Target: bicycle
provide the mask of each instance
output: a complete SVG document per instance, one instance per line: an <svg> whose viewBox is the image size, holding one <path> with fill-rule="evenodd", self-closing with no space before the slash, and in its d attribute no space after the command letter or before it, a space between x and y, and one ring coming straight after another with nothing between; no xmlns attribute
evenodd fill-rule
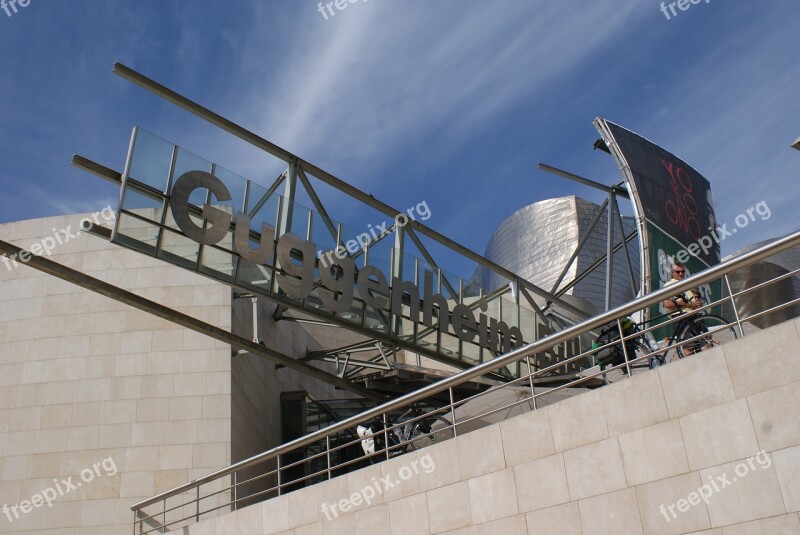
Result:
<svg viewBox="0 0 800 535"><path fill-rule="evenodd" d="M685 312L679 304L676 298L669 298L675 305L677 312L671 317L684 315L688 316L678 322L668 343L668 348L676 347L676 352L679 359L709 349L738 338L735 326L720 316L703 312Z"/></svg>
<svg viewBox="0 0 800 535"><path fill-rule="evenodd" d="M675 298L671 298L676 307L676 312L652 318L651 322L664 318L685 315L686 317L676 322L671 336L666 339L666 348L661 348L650 331L645 332L641 325L630 318L620 320L624 336L627 337L624 352L621 344L612 344L616 340L620 340L619 329L616 322L601 332L593 345L593 349L605 346L592 354L601 371L609 367L617 367L625 362L625 350L628 362L633 361L637 358L637 353L650 356L649 362L642 364L629 364L621 370L624 375L628 375L628 369L641 368L654 368L667 364L669 352L674 348L679 360L738 338L735 326L720 316L697 311L685 312ZM609 384L607 374L603 373L604 383Z"/></svg>
<svg viewBox="0 0 800 535"><path fill-rule="evenodd" d="M357 433L360 438L363 451L365 456L370 456L370 463L380 462L386 455L375 455L386 449L387 437L389 442L388 449L390 458L423 448L455 436L452 424L445 417L438 415L430 415L414 404L408 410L392 421L388 420L388 426L384 428L384 420L380 417L376 417L367 425L357 425Z"/></svg>

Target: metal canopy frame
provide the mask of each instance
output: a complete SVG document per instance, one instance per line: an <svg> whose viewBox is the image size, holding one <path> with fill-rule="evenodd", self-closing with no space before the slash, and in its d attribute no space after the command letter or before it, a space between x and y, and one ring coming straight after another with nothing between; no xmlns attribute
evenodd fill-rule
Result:
<svg viewBox="0 0 800 535"><path fill-rule="evenodd" d="M312 177L380 212L395 218L403 213L263 138L120 63L116 63L113 69L114 73L260 149L286 162L287 166L261 197L253 211L264 205L283 184L285 198L294 199L299 184L308 196L335 243L342 245L342 226L334 223L311 181ZM548 303L555 303L579 319L589 317L586 312L560 299L560 295L547 291L433 230L414 219L410 219L406 228L394 225L376 238L375 243L393 233L395 237L395 248L404 251L406 233L427 263L437 272L440 290L446 290L457 301L461 296L462 289L449 281L422 240L423 236L508 279L517 288L516 297L518 308L520 295L530 304L536 316L547 326L552 327L550 319L535 302L534 295ZM367 368L384 368L392 357L401 349L463 368L470 364L421 347L407 347L388 344L383 340L368 337L370 333L361 331L348 324L337 324L337 326L358 332L367 338L360 347L330 349L309 355L305 360L319 360L335 362L339 359L347 359L337 374L343 379ZM118 183L122 182L122 174L80 156L75 156L72 164L103 178ZM286 314L293 309L290 303L279 303L274 316L279 320L332 324L328 319L307 319ZM291 227L291 204L282 206L281 228L276 230L281 234ZM402 263L396 254L392 265L394 275L402 276ZM351 354L374 350L374 355L366 359L353 359ZM480 296L499 295L509 289L504 287ZM348 256L355 258L369 252L366 248ZM258 240L258 234L251 230L251 236ZM477 304L472 304L470 308L477 308Z"/></svg>
<svg viewBox="0 0 800 535"><path fill-rule="evenodd" d="M605 281L605 312L611 309L611 297L614 280L613 268L614 260L614 254L621 249L624 249L630 288L634 297L639 294L633 271L627 243L639 234L636 230L626 236L617 199L619 196L630 200L630 193L619 185L607 186L601 183L540 162L536 165L539 169L593 188L606 193L607 197L591 222L585 235L580 240L574 251L562 270L556 282L551 290L555 295L562 296L604 263L606 268ZM559 290L560 286L573 263L588 241L603 214L607 214L606 247L606 252ZM615 245L615 226L619 227L621 241Z"/></svg>

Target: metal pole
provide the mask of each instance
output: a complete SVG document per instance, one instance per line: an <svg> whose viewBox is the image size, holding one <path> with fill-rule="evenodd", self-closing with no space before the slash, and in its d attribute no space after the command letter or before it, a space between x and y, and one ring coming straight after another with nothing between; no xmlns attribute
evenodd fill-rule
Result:
<svg viewBox="0 0 800 535"><path fill-rule="evenodd" d="M613 271L613 252L614 230L614 208L616 204L615 195L613 191L608 194L608 209L607 236L606 261L606 284L605 307L605 311L611 310L611 302Z"/></svg>
<svg viewBox="0 0 800 535"><path fill-rule="evenodd" d="M728 274L725 274L724 277L728 291L737 325L740 335L742 338L745 336L742 324L735 301L734 297L734 293L730 283Z"/></svg>

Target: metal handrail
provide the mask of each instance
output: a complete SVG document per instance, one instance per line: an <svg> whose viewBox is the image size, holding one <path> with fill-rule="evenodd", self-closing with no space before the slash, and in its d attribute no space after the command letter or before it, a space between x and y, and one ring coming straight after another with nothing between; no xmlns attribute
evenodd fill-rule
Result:
<svg viewBox="0 0 800 535"><path fill-rule="evenodd" d="M383 414L393 411L486 374L492 370L503 367L574 338L657 303L669 297L721 278L728 274L784 251L800 245L800 231L765 246L719 264L693 276L644 296L576 325L572 326L503 355L373 408L312 433L191 481L185 484L132 505L131 510L136 511L247 468L253 467ZM560 362L536 373L564 364Z"/></svg>

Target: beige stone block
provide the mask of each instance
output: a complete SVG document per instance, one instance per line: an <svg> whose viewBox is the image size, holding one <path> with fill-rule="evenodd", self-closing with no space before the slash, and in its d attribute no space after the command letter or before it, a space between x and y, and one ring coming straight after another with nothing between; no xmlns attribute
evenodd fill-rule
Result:
<svg viewBox="0 0 800 535"><path fill-rule="evenodd" d="M44 429L70 427L72 424L73 404L65 404L63 405L51 405L42 407L40 417L40 427Z"/></svg>
<svg viewBox="0 0 800 535"><path fill-rule="evenodd" d="M182 420L180 421L170 421L166 427L165 440L165 444L196 444L198 441L198 420Z"/></svg>
<svg viewBox="0 0 800 535"><path fill-rule="evenodd" d="M748 404L758 442L761 448L767 451L773 451L793 446L800 444L800 428L797 424L800 419L800 382L787 385L749 397Z"/></svg>
<svg viewBox="0 0 800 535"><path fill-rule="evenodd" d="M570 501L569 489L567 484L566 473L562 454L558 454L513 467L519 512L527 512L542 509Z"/></svg>
<svg viewBox="0 0 800 535"><path fill-rule="evenodd" d="M141 397L142 383L142 377L115 377L110 380L109 400L126 399L136 399Z"/></svg>
<svg viewBox="0 0 800 535"><path fill-rule="evenodd" d="M156 471L154 480L155 484L154 494L158 494L173 489L190 481L188 474L188 470L184 469L180 469L176 470L162 470Z"/></svg>
<svg viewBox="0 0 800 535"><path fill-rule="evenodd" d="M722 535L795 535L800 533L800 521L795 513L788 515L778 516L731 526L727 526L722 529Z"/></svg>
<svg viewBox="0 0 800 535"><path fill-rule="evenodd" d="M101 379L110 378L115 376L115 371L116 357L112 355L104 355L100 356L90 356L85 358L84 365L84 379Z"/></svg>
<svg viewBox="0 0 800 535"><path fill-rule="evenodd" d="M207 376L206 393L210 395L223 395L231 393L231 376L230 372L210 372L206 374Z"/></svg>
<svg viewBox="0 0 800 535"><path fill-rule="evenodd" d="M147 354L126 354L124 355L117 355L115 362L115 376L142 376L147 374Z"/></svg>
<svg viewBox="0 0 800 535"><path fill-rule="evenodd" d="M159 446L150 446L148 447L130 447L125 450L125 461L126 469L134 472L138 471L157 470L158 466Z"/></svg>
<svg viewBox="0 0 800 535"><path fill-rule="evenodd" d="M17 391L18 387L14 386L10 386L8 387L0 387L0 409L10 409L16 407L16 403Z"/></svg>
<svg viewBox="0 0 800 535"><path fill-rule="evenodd" d="M563 400L545 409L549 414L554 443L556 453L596 442L609 437L600 391L593 391Z"/></svg>
<svg viewBox="0 0 800 535"><path fill-rule="evenodd" d="M0 457L0 481L8 481L21 480L30 477L28 464L29 456L27 455L23 455L19 456L8 456ZM37 475L35 477L45 477L47 476Z"/></svg>
<svg viewBox="0 0 800 535"><path fill-rule="evenodd" d="M571 502L565 504L527 513L526 518L527 527L529 535L548 535L557 533L560 535L583 535L577 502Z"/></svg>
<svg viewBox="0 0 800 535"><path fill-rule="evenodd" d="M198 442L223 442L230 441L231 435L231 421L228 419L206 419L198 422Z"/></svg>
<svg viewBox="0 0 800 535"><path fill-rule="evenodd" d="M234 513L229 513L220 516L215 519L215 528L214 535L238 535L238 520Z"/></svg>
<svg viewBox="0 0 800 535"><path fill-rule="evenodd" d="M23 371L25 364L23 363L15 363L11 364L4 364L0 365L0 386L4 387L16 385L22 383Z"/></svg>
<svg viewBox="0 0 800 535"><path fill-rule="evenodd" d="M202 418L229 418L231 415L231 396L227 395L217 395L213 396L204 396L202 399Z"/></svg>
<svg viewBox="0 0 800 535"><path fill-rule="evenodd" d="M121 333L120 344L120 353L124 354L133 353L147 353L151 351L155 348L153 345L153 331L136 331L134 332L125 332Z"/></svg>
<svg viewBox="0 0 800 535"><path fill-rule="evenodd" d="M504 469L505 465L502 441L499 424L496 424L461 435L457 436L459 468L462 478L467 479Z"/></svg>
<svg viewBox="0 0 800 535"><path fill-rule="evenodd" d="M564 460L571 499L576 500L621 489L626 487L626 481L619 444L617 438L612 438L576 449L564 452Z"/></svg>
<svg viewBox="0 0 800 535"><path fill-rule="evenodd" d="M458 448L456 440L449 440L426 448L417 452L418 459L423 455L429 456L429 463L436 468L431 471L421 471L419 474L420 486L421 490L425 491L454 483L461 480L458 458Z"/></svg>
<svg viewBox="0 0 800 535"><path fill-rule="evenodd" d="M81 515L83 504L80 502L61 502L55 501L47 514L47 526L52 529L57 528L74 528L81 526ZM66 535L72 533L72 530L64 530L61 534ZM50 531L51 535L59 535L58 531Z"/></svg>
<svg viewBox="0 0 800 535"><path fill-rule="evenodd" d="M143 472L129 472L121 474L120 497L132 497L151 496L154 492L154 473L151 471Z"/></svg>
<svg viewBox="0 0 800 535"><path fill-rule="evenodd" d="M686 358L658 369L670 418L675 418L701 410L731 401L736 398L724 355L720 347L709 351L705 351L696 358Z"/></svg>
<svg viewBox="0 0 800 535"><path fill-rule="evenodd" d="M680 423L683 433L690 469L697 470L753 455L759 450L746 399L740 399L735 401L682 417Z"/></svg>
<svg viewBox="0 0 800 535"><path fill-rule="evenodd" d="M68 429L41 429L36 432L35 453L51 453L64 451L67 446Z"/></svg>
<svg viewBox="0 0 800 535"><path fill-rule="evenodd" d="M16 392L16 403L12 403L10 407L31 407L44 405L47 401L49 392L48 385L39 383L40 384L23 384L18 386ZM51 386L60 390L65 383L55 383ZM57 403L61 403L61 400L56 400Z"/></svg>
<svg viewBox="0 0 800 535"><path fill-rule="evenodd" d="M786 513L776 473L770 457L766 457L764 463L740 461L725 464L700 471L702 482L716 487L708 501L708 511L712 527L724 526Z"/></svg>
<svg viewBox="0 0 800 535"><path fill-rule="evenodd" d="M421 489L419 477L419 471L435 469L431 464L432 459L426 458L423 451L422 459L417 455L402 455L386 461L379 463L383 481L391 482L392 487L381 482L377 483L383 494L384 500L388 501L419 493Z"/></svg>
<svg viewBox="0 0 800 535"><path fill-rule="evenodd" d="M165 432L166 422L152 422L138 423L132 424L132 441L129 445L140 446L149 446L163 444L165 436Z"/></svg>
<svg viewBox="0 0 800 535"><path fill-rule="evenodd" d="M677 475L690 471L680 425L677 420L672 420L618 436L627 482L629 486L637 485Z"/></svg>
<svg viewBox="0 0 800 535"><path fill-rule="evenodd" d="M465 505L470 503L469 484L465 481L432 490L427 492L428 515L430 530L434 533L439 533L472 525L471 509Z"/></svg>
<svg viewBox="0 0 800 535"><path fill-rule="evenodd" d="M121 486L123 474L117 473L112 476L101 472L102 476L94 479L86 488L86 498L90 500L95 499L100 499L119 498L121 494ZM136 497L149 496L151 494L136 495Z"/></svg>
<svg viewBox="0 0 800 535"><path fill-rule="evenodd" d="M352 514L342 515L329 522L323 522L323 531L325 534L360 535L365 535L377 533L390 533L391 529L390 510L388 505L383 504L370 507ZM346 529L349 524L352 528L348 531Z"/></svg>
<svg viewBox="0 0 800 535"><path fill-rule="evenodd" d="M190 396L186 397L175 397L168 400L169 405L168 414L169 420L196 420L202 417L203 398L199 396Z"/></svg>
<svg viewBox="0 0 800 535"><path fill-rule="evenodd" d="M26 384L50 382L51 378L51 361L36 361L32 362L25 362L23 372L22 383Z"/></svg>
<svg viewBox="0 0 800 535"><path fill-rule="evenodd" d="M95 379L83 380L79 382L77 401L82 402L97 401L101 401L109 399L110 383L110 378L103 378L101 379Z"/></svg>
<svg viewBox="0 0 800 535"><path fill-rule="evenodd" d="M52 377L57 380L64 381L72 381L85 378L84 373L86 358L84 357L79 357L77 358L64 358L52 361Z"/></svg>
<svg viewBox="0 0 800 535"><path fill-rule="evenodd" d="M206 394L206 373L189 373L187 374L180 374L175 376L175 383L174 396L201 396Z"/></svg>
<svg viewBox="0 0 800 535"><path fill-rule="evenodd" d="M118 355L121 351L121 333L99 333L91 336L91 355Z"/></svg>
<svg viewBox="0 0 800 535"><path fill-rule="evenodd" d="M94 320L94 333L122 333L125 329L126 311L110 311L108 312L96 313Z"/></svg>
<svg viewBox="0 0 800 535"><path fill-rule="evenodd" d="M148 376L141 378L141 393L142 397L172 397L174 390L174 376L169 374L167 375L162 375Z"/></svg>
<svg viewBox="0 0 800 535"><path fill-rule="evenodd" d="M392 535L411 535L426 534L430 533L428 521L428 509L426 493L421 493L393 501L388 504Z"/></svg>
<svg viewBox="0 0 800 535"><path fill-rule="evenodd" d="M283 495L265 501L259 506L251 506L250 509L254 509L260 512L262 531L257 532L266 535L276 534L291 529L290 521L289 502L288 495ZM240 521L240 535L242 532L242 524Z"/></svg>
<svg viewBox="0 0 800 535"><path fill-rule="evenodd" d="M180 373L206 372L210 371L210 351L193 351L189 352L182 352L179 359L180 365ZM230 383L230 375L227 376ZM181 335L181 342L183 339Z"/></svg>
<svg viewBox="0 0 800 535"><path fill-rule="evenodd" d="M778 478L785 507L787 512L795 512L800 511L800 445L777 451L771 453L771 457L774 463L774 468ZM762 455L757 458L766 464L765 457L766 456Z"/></svg>
<svg viewBox="0 0 800 535"><path fill-rule="evenodd" d="M137 401L130 400L134 405L134 420L138 422L146 422L167 421L169 414L170 400L166 398L144 398Z"/></svg>
<svg viewBox="0 0 800 535"><path fill-rule="evenodd" d="M735 343L725 346L724 351L735 392L737 397L745 397L796 381L800 381L800 366L796 365L795 359L785 357L796 353L796 349L800 343L797 331L792 321L781 324L751 335Z"/></svg>
<svg viewBox="0 0 800 535"><path fill-rule="evenodd" d="M115 499L107 499L105 500L95 500L83 502L81 513L81 526L92 526L111 525L115 523Z"/></svg>
<svg viewBox="0 0 800 535"><path fill-rule="evenodd" d="M505 420L500 423L500 428L505 458L507 466L511 467L544 457L550 456L555 452L550 424L549 416L546 410L535 410Z"/></svg>
<svg viewBox="0 0 800 535"><path fill-rule="evenodd" d="M320 518L320 506L317 494L317 489L313 485L289 493L287 494L289 506L289 520L291 529L319 522Z"/></svg>
<svg viewBox="0 0 800 535"><path fill-rule="evenodd" d="M293 531L293 535L323 535L322 524L318 522L318 523L306 525L301 527L295 528Z"/></svg>
<svg viewBox="0 0 800 535"><path fill-rule="evenodd" d="M99 426L88 426L84 427L72 427L67 429L67 440L66 449L70 451L79 450L91 450L99 447Z"/></svg>
<svg viewBox="0 0 800 535"><path fill-rule="evenodd" d="M184 339L183 334L183 329L171 329L167 330L160 330L152 332L152 349L161 352L166 352L181 351L184 349L183 344Z"/></svg>
<svg viewBox="0 0 800 535"><path fill-rule="evenodd" d="M193 449L191 445L170 445L159 447L159 469L163 470L184 469L192 468L192 451Z"/></svg>
<svg viewBox="0 0 800 535"><path fill-rule="evenodd" d="M38 454L29 456L27 461L28 471L27 478L51 478L60 475L61 453L48 453L46 454Z"/></svg>
<svg viewBox="0 0 800 535"><path fill-rule="evenodd" d="M75 451L71 452L63 452L61 455L60 474L79 474L82 469L92 465L93 459L92 452L86 451Z"/></svg>
<svg viewBox="0 0 800 535"><path fill-rule="evenodd" d="M136 400L113 400L104 402L104 414L103 419L105 424L115 424L132 423L137 420L137 412L141 399L138 403Z"/></svg>
<svg viewBox="0 0 800 535"><path fill-rule="evenodd" d="M635 490L631 488L600 495L581 500L578 503L582 525L590 527L592 535L641 535L643 531L639 514Z"/></svg>
<svg viewBox="0 0 800 535"><path fill-rule="evenodd" d="M105 405L103 401L98 401L96 402L88 402L65 405L73 407L73 413L72 418L76 426L77 425L98 425L104 423L104 409Z"/></svg>
<svg viewBox="0 0 800 535"><path fill-rule="evenodd" d="M351 501L351 497L355 494L360 494L363 489L374 486L375 482L381 478L381 468L380 464L375 464L347 474L344 476L347 481L347 495L342 497L348 502L352 508L342 512L358 511L366 508L372 505L384 503L386 497L381 493L376 495L371 504L363 503L355 503Z"/></svg>
<svg viewBox="0 0 800 535"><path fill-rule="evenodd" d="M669 417L658 373L642 373L628 380L616 383L610 387L601 389L601 395L609 432L612 436L638 430L667 420Z"/></svg>
<svg viewBox="0 0 800 535"><path fill-rule="evenodd" d="M11 410L10 425L10 431L16 431L35 430L40 427L41 407L28 407L26 408L19 408Z"/></svg>
<svg viewBox="0 0 800 535"><path fill-rule="evenodd" d="M132 445L133 431L133 424L114 424L110 425L104 425L100 426L99 443L99 447L106 448L124 447Z"/></svg>
<svg viewBox="0 0 800 535"><path fill-rule="evenodd" d="M228 465L230 460L227 455L227 448L225 443L219 443L215 444L198 444L193 446L193 460L192 462L193 468L220 468Z"/></svg>
<svg viewBox="0 0 800 535"><path fill-rule="evenodd" d="M513 470L506 469L468 480L473 522L478 523L487 522L514 515L519 514Z"/></svg>
<svg viewBox="0 0 800 535"><path fill-rule="evenodd" d="M175 374L179 373L180 367L180 358L181 354L178 352L154 352L147 355L147 373L151 375L160 374Z"/></svg>
<svg viewBox="0 0 800 535"><path fill-rule="evenodd" d="M698 491L702 484L698 471L664 479L636 487L636 492L641 520L645 534L660 535L674 535L703 530L711 527L708 516L706 505Z"/></svg>

